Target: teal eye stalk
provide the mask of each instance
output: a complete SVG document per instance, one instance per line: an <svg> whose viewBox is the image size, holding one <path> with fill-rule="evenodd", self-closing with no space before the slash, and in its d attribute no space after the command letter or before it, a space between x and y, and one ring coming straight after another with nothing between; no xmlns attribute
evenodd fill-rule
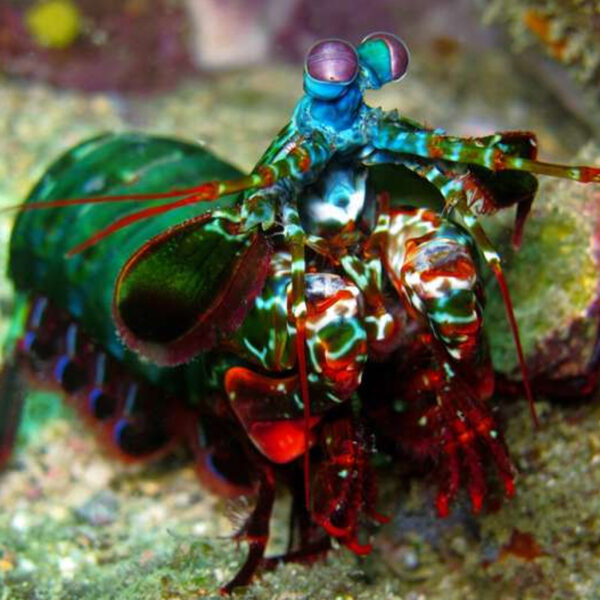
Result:
<svg viewBox="0 0 600 600"><path fill-rule="evenodd" d="M387 83L401 80L407 72L410 54L407 47L403 41L395 35L387 33L374 33L365 37L357 49L360 63L364 70L367 82L367 88L378 89Z"/></svg>

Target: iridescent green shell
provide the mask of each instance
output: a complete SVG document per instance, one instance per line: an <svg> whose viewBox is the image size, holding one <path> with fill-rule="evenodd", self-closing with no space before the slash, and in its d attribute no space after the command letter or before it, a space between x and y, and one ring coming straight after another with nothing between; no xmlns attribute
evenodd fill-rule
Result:
<svg viewBox="0 0 600 600"><path fill-rule="evenodd" d="M41 293L80 321L86 332L114 355L155 376L158 369L149 365L142 365L124 346L118 338L112 316L113 294L117 276L129 258L153 237L184 221L198 217L217 206L231 206L235 198L228 196L216 202L185 207L141 222L117 232L109 239L69 259L64 255L77 244L123 215L139 210L142 206L137 202L92 204L22 212L18 217L11 236L9 273L18 290ZM68 151L52 165L33 189L26 202L31 203L78 197L132 193L148 193L192 186L207 180L232 178L241 174L237 169L199 146L175 140L138 134L107 134L84 142ZM205 268L216 269L221 255L214 254Z"/></svg>

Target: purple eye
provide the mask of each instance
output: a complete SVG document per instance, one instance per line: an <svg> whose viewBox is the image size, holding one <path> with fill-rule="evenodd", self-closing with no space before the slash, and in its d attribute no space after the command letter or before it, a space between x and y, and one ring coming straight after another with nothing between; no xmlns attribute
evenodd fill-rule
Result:
<svg viewBox="0 0 600 600"><path fill-rule="evenodd" d="M318 42L308 52L305 63L305 69L307 74L313 79L320 82L347 84L351 83L356 77L358 72L358 59L356 51L353 46L346 42L341 40L332 39Z"/></svg>
<svg viewBox="0 0 600 600"><path fill-rule="evenodd" d="M383 32L378 32L367 35L361 43L361 47L367 47L371 46L375 48L377 42L386 46L386 61L388 61L389 79L386 76L385 81L399 81L406 73L408 68L409 58L409 52L405 43L398 37L392 34ZM371 53L376 52L372 49ZM384 58L380 56L379 60Z"/></svg>

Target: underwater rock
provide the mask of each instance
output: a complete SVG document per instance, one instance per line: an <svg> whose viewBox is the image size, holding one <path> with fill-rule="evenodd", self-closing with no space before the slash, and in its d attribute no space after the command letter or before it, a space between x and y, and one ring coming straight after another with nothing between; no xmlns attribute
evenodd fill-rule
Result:
<svg viewBox="0 0 600 600"><path fill-rule="evenodd" d="M522 50L534 46L543 50L546 55L567 67L577 80L584 84L596 85L600 67L600 52L598 46L598 37L600 33L600 6L594 2L583 2L579 0L551 0L541 3L535 0L495 0L485 3L484 19L490 22L499 22L505 24L517 48Z"/></svg>
<svg viewBox="0 0 600 600"><path fill-rule="evenodd" d="M532 0L472 0L480 9L485 23L499 24L510 39L507 45L516 52L520 65L528 71L532 77L544 82L573 114L590 125L594 129L596 136L600 135L600 117L597 109L600 96L598 84L600 73L600 5L596 2L587 2L576 0L550 0L543 2Z"/></svg>
<svg viewBox="0 0 600 600"><path fill-rule="evenodd" d="M109 490L102 490L90 498L81 506L75 510L76 515L89 524L95 526L104 526L112 523L118 518L119 502L117 497Z"/></svg>
<svg viewBox="0 0 600 600"><path fill-rule="evenodd" d="M511 247L509 237L512 226L512 215L504 214L488 226L490 233L497 241L515 309L525 353L532 376L546 376L559 377L582 374L593 350L599 316L598 303L600 296L599 234L600 230L600 190L595 186L587 186L563 180L540 178L540 187L526 226L522 246L517 252ZM488 287L488 303L486 314L493 358L496 368L506 373L516 374L517 359L513 341L508 328L503 303L495 282L491 281ZM590 143L572 160L573 164L600 164L600 148Z"/></svg>

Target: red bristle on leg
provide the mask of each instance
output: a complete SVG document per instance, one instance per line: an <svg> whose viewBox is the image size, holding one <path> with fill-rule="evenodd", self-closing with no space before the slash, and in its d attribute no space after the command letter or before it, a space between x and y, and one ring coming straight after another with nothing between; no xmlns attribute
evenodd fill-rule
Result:
<svg viewBox="0 0 600 600"><path fill-rule="evenodd" d="M527 368L524 357L518 328L508 287L502 271L500 265L492 262L491 266L500 287L513 336L516 348L526 396L529 404L531 416L536 427L539 427L539 420L536 411Z"/></svg>

